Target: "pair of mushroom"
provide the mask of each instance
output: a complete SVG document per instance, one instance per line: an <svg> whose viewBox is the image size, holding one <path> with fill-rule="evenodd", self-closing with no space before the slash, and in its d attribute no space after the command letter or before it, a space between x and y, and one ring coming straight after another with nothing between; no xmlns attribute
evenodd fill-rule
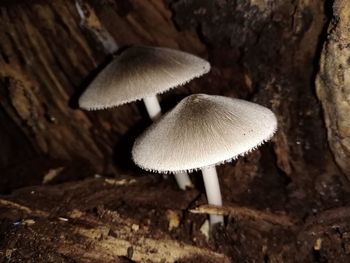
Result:
<svg viewBox="0 0 350 263"><path fill-rule="evenodd" d="M163 173L173 172L179 183L184 176L186 184L178 185L183 188L190 184L187 173L198 169L202 170L204 183L209 204L222 206L222 199L215 165L229 161L249 152L271 138L277 128L276 117L269 109L247 101L219 96L213 96L202 94L195 94L185 98L173 109L149 127L135 142L132 152L133 161L143 169ZM175 87L209 71L209 63L192 55L168 49L143 47L129 49L109 65L94 81L80 99L80 106L84 108L96 109L119 105L134 100L146 98L145 104L153 120L160 116L160 106L155 107L148 101L152 101L159 105L154 95L150 99L150 92L155 93L165 91L164 86ZM218 215L210 215L210 225L223 222L223 217ZM127 91L121 88L127 86Z"/></svg>
<svg viewBox="0 0 350 263"><path fill-rule="evenodd" d="M200 58L190 54L166 48L162 48L142 46L135 46L127 49L114 59L92 82L79 99L79 106L84 109L91 110L104 109L120 105L139 100L143 100L149 116L153 121L157 120L161 115L161 108L156 95L183 84L210 71L210 64L206 61ZM180 189L193 186L187 173L183 172L173 174Z"/></svg>

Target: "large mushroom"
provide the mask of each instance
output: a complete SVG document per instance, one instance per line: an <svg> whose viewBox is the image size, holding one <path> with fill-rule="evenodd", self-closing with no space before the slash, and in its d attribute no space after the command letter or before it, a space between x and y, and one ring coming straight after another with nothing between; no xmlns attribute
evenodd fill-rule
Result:
<svg viewBox="0 0 350 263"><path fill-rule="evenodd" d="M277 121L273 112L263 106L247 101L220 96L214 96L202 94L195 94L185 98L173 109L165 115L157 122L153 124L141 135L136 139L132 151L132 156L135 163L143 169L159 172L170 172L174 173L201 169L207 196L208 203L221 206L222 202L221 194L215 165L230 161L253 150L271 138L277 129ZM223 217L218 215L210 215L210 224L223 223Z"/></svg>
<svg viewBox="0 0 350 263"><path fill-rule="evenodd" d="M183 84L210 71L210 64L206 61L196 56L183 52L167 48L140 46L134 46L125 50L100 72L81 96L79 100L79 106L84 109L91 110L104 109L139 100L143 100L150 118L154 121L161 115L161 109L156 95ZM176 173L175 178L180 188L185 190L187 186L192 186L188 173Z"/></svg>

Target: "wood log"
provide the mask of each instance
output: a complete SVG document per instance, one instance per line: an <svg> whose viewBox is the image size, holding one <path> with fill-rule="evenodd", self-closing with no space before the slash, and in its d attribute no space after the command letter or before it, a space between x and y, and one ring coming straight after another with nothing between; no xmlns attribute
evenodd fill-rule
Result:
<svg viewBox="0 0 350 263"><path fill-rule="evenodd" d="M186 207L198 196L198 192L194 190L185 192L172 190L167 187L167 197L160 202L159 196L165 189L161 191L153 186L156 181L146 177L138 180L132 179L113 180L104 178L87 180L83 182L68 184L57 187L39 187L29 188L7 199L0 199L1 219L15 220L10 228L18 230L26 236L24 243L10 234L5 237L5 250L0 250L0 257L12 261L19 261L26 258L32 262L46 262L49 258L57 262L64 262L70 260L81 262L122 262L123 258L128 258L134 262L173 262L198 257L215 262L230 262L228 257L221 253L216 252L206 247L200 247L176 241L172 232L179 231L179 224L174 231L167 231L167 211L172 211L178 216L185 212ZM143 205L150 217L142 215L138 219L132 216L133 212L138 210ZM164 223L166 231L154 228L156 221ZM149 185L149 190L154 192L150 194L144 194L145 185ZM19 201L26 195L27 202ZM173 199L179 200L175 205L172 201ZM156 212L158 219L153 218ZM166 210L169 206L173 210ZM45 247L45 253L41 248ZM125 213L121 212L125 209Z"/></svg>
<svg viewBox="0 0 350 263"><path fill-rule="evenodd" d="M350 240L348 235L350 214L349 206L329 209L317 214L309 216L306 220L298 215L281 214L277 211L264 211L248 207L226 204L222 209L203 206L204 196L194 189L185 192L177 189L170 180L146 176L141 178L124 177L117 180L103 177L50 186L39 186L23 188L7 196L0 196L0 217L1 227L0 258L12 262L174 262L234 262L239 260L262 262L267 258L274 262L315 262L317 256L329 259L333 262L347 262L350 258ZM206 218L205 213L219 212L228 216L226 226L214 228L209 241L202 226Z"/></svg>

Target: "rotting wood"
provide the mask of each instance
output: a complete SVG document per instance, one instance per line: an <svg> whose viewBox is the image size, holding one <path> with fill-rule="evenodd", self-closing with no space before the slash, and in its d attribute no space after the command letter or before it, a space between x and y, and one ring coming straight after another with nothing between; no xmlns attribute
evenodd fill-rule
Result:
<svg viewBox="0 0 350 263"><path fill-rule="evenodd" d="M156 239L144 238L133 233L132 239L137 241L129 241L128 239L124 239L111 236L106 236L106 230L97 228L93 229L76 228L75 230L77 234L87 239L83 241L90 244L90 249L85 251L79 250L80 244L75 244L59 249L59 252L72 258L95 259L102 259L106 261L111 261L117 257L123 256L128 258L128 249L131 247L133 251L132 255L129 259L138 262L175 262L180 259L198 256L205 258L211 262L220 262L225 263L231 262L228 257L223 254L214 252L204 248L200 248L172 240Z"/></svg>
<svg viewBox="0 0 350 263"><path fill-rule="evenodd" d="M235 206L229 205L231 206L222 206L222 207L210 205L202 205L190 210L191 213L204 214L216 214L220 215L236 217L241 218L249 218L257 221L262 220L274 224L285 226L291 226L295 225L296 221L288 216L269 212L261 211L252 208Z"/></svg>
<svg viewBox="0 0 350 263"><path fill-rule="evenodd" d="M196 257L206 258L211 262L230 262L229 257L221 253L216 252L204 247L199 247L172 239L165 233L160 232L153 238L149 227L141 226L132 218L122 216L116 211L112 211L105 208L99 208L98 216L91 213L75 209L66 211L56 212L52 208L55 204L51 204L43 210L35 209L32 203L29 205L24 205L12 200L3 199L0 199L0 209L8 209L9 213L4 213L10 218L23 218L18 224L15 222L16 227L26 227L25 231L29 231L28 242L30 243L32 239L40 243L40 240L52 240L41 245L49 246L51 250L73 260L82 260L86 262L102 260L104 262L111 262L119 257L127 257L136 262L175 262L181 259ZM126 180L128 179L106 181L99 179L93 179L98 180L107 188L114 187L112 188L134 187L135 180ZM36 199L35 194L42 197L40 189L44 189L51 186L42 186L33 193L33 198ZM76 188L67 186L68 191L76 191ZM168 220L168 210L164 212L164 218ZM54 233L48 230L51 229L55 229ZM63 198L62 202L66 202Z"/></svg>
<svg viewBox="0 0 350 263"><path fill-rule="evenodd" d="M146 233L137 234L137 231L130 231L130 227L128 227L128 220L120 220L125 224L124 228L119 226L115 231L115 235L123 237L119 238L109 235L112 226L108 225L101 225L101 223L91 218L81 211L76 210L67 213L67 218L61 217L56 219L69 223L69 218L85 220L91 224L97 225L97 227L88 229L77 226L73 228L74 233L86 239L68 246L64 242L58 245L58 252L63 254L68 257L87 260L92 259L102 259L107 262L111 261L117 257L124 256L128 256L128 248L133 247L133 256L129 259L139 262L174 262L182 258L189 258L193 256L202 256L216 262L230 262L228 257L222 254L214 252L204 248L200 248L172 240L168 239L159 239L145 238L142 236ZM0 207L7 207L11 209L16 209L22 212L25 212L27 217L48 217L49 213L37 210L33 210L25 206L4 199L0 199ZM89 250L78 249L86 244L89 244ZM29 225L35 224L35 220L31 220ZM30 220L26 219L24 222Z"/></svg>
<svg viewBox="0 0 350 263"><path fill-rule="evenodd" d="M0 199L0 206L21 211L27 215L34 216L47 217L49 214L47 212L35 209L34 210L29 208L29 207L19 204L15 202L3 199Z"/></svg>

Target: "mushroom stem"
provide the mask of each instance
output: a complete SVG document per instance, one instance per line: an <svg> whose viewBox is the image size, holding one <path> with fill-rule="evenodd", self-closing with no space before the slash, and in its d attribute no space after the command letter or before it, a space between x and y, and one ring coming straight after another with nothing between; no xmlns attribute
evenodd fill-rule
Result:
<svg viewBox="0 0 350 263"><path fill-rule="evenodd" d="M185 172L179 172L174 174L175 179L180 189L185 190L186 190L187 187L191 187L193 186L190 179L188 174Z"/></svg>
<svg viewBox="0 0 350 263"><path fill-rule="evenodd" d="M161 108L158 100L156 95L142 98L149 116L152 120L152 121L156 121L161 115ZM191 187L193 186L189 177L187 173L183 172L181 173L175 173L174 175L177 183L180 189L185 190L186 190L186 187Z"/></svg>
<svg viewBox="0 0 350 263"><path fill-rule="evenodd" d="M207 197L208 203L213 205L222 206L222 200L219 182L215 166L204 168L202 170L203 179ZM210 215L210 225L212 226L218 223L223 224L223 216L221 215Z"/></svg>
<svg viewBox="0 0 350 263"><path fill-rule="evenodd" d="M158 100L156 95L152 96L151 96L143 98L143 101L144 103L149 116L152 120L153 121L157 120L161 115L161 108Z"/></svg>

